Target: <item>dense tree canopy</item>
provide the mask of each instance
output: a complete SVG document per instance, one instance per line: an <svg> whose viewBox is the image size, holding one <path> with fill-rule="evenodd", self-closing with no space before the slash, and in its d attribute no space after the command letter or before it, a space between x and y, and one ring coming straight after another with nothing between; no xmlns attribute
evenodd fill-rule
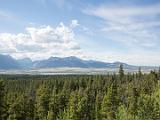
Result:
<svg viewBox="0 0 160 120"><path fill-rule="evenodd" d="M0 120L160 120L160 81L159 83L160 70L156 71L152 71L149 73L145 74L140 70L135 73L124 73L123 66L120 65L119 74L97 75L62 75L48 76L16 75L0 75Z"/></svg>

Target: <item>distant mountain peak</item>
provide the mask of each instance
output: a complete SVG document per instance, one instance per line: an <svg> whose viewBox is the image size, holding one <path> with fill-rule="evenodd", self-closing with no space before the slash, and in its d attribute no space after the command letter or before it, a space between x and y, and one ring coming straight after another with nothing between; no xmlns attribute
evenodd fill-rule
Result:
<svg viewBox="0 0 160 120"><path fill-rule="evenodd" d="M59 59L59 57L49 57L48 60L55 60Z"/></svg>
<svg viewBox="0 0 160 120"><path fill-rule="evenodd" d="M20 62L20 60L23 61L32 61L30 58L26 57L27 58L18 59Z"/></svg>
<svg viewBox="0 0 160 120"><path fill-rule="evenodd" d="M51 57L47 59L50 60L58 60L62 59L73 60L82 60L80 58L73 56L70 56L66 57Z"/></svg>
<svg viewBox="0 0 160 120"><path fill-rule="evenodd" d="M83 60L75 56L70 56L68 57L64 57L64 59L77 60Z"/></svg>
<svg viewBox="0 0 160 120"><path fill-rule="evenodd" d="M118 68L120 64L123 64L125 68L132 68L136 66L128 65L128 64L117 61L113 63L101 62L102 61L88 60L84 60L79 58L75 56L61 57L51 57L47 59L43 60L33 61L29 58L25 58L17 60L8 55L1 55L0 53L0 69L18 69L22 68L24 69L41 68L50 68L67 67L84 68Z"/></svg>
<svg viewBox="0 0 160 120"><path fill-rule="evenodd" d="M20 69L20 65L17 60L16 60L9 55L4 55L0 54L0 69Z"/></svg>
<svg viewBox="0 0 160 120"><path fill-rule="evenodd" d="M112 63L114 64L126 64L124 63L119 61L115 61L115 62Z"/></svg>
<svg viewBox="0 0 160 120"><path fill-rule="evenodd" d="M66 58L77 59L81 59L75 56L69 56L67 57L63 57Z"/></svg>

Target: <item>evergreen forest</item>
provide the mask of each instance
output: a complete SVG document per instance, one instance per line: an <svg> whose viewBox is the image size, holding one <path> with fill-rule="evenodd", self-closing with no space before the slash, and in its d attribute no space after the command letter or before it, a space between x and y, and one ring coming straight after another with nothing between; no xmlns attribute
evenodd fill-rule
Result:
<svg viewBox="0 0 160 120"><path fill-rule="evenodd" d="M123 66L120 66L118 73L102 75L37 75L0 75L0 120L160 120L160 70L154 70L147 73L142 73L140 68L136 73L127 73L123 70Z"/></svg>

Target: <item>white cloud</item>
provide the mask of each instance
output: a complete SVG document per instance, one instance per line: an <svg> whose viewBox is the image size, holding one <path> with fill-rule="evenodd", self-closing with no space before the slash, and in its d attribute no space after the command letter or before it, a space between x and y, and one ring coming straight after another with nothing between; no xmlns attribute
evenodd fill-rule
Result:
<svg viewBox="0 0 160 120"><path fill-rule="evenodd" d="M153 47L158 47L157 44L158 46L160 35L154 30L160 26L160 16L159 18L160 12L160 4L154 4L156 5L142 6L105 6L103 5L85 9L83 12L89 15L95 16L101 18L105 21L105 24L103 28L102 27L102 32L104 32L105 33L107 38L112 40L120 42L125 45L132 47L144 47L148 48Z"/></svg>
<svg viewBox="0 0 160 120"><path fill-rule="evenodd" d="M26 28L26 33L13 34L9 33L0 33L0 52L5 54L9 54L15 57L19 58L26 57L30 57L33 59L42 59L47 58L51 56L71 56L69 55L81 56L83 55L82 51L79 45L76 41L74 32L72 27L68 27L66 26L62 23L61 23L55 28L48 26L32 27ZM75 20L76 21L72 21L73 24L76 25L79 23Z"/></svg>
<svg viewBox="0 0 160 120"><path fill-rule="evenodd" d="M107 6L101 5L103 6L98 6L91 8L83 10L84 13L91 15L97 16L102 18L106 20L109 20L114 21L120 23L129 23L131 22L129 21L135 17L140 16L146 17L145 16L149 17L147 16L157 16L155 15L160 14L160 4L154 4L156 5L144 6L136 6L138 7L132 6Z"/></svg>
<svg viewBox="0 0 160 120"><path fill-rule="evenodd" d="M123 53L118 51L111 51L108 49L107 51L99 52L98 51L96 52L92 51L88 52L88 56L85 57L88 59L92 59L100 61L111 62L111 63L117 61L123 62L126 63L133 65L138 65L142 66L140 65L149 66L158 66L160 64L159 60L160 62L159 52L147 52L146 54L146 51L140 51L135 49L135 50L128 53L128 52Z"/></svg>
<svg viewBox="0 0 160 120"><path fill-rule="evenodd" d="M78 20L72 20L71 23L70 27L71 26L73 28L77 27L78 26L79 26Z"/></svg>

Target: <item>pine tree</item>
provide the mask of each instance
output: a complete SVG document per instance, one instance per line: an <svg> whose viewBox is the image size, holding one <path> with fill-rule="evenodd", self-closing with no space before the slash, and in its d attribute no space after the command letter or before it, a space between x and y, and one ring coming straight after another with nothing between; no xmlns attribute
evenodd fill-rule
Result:
<svg viewBox="0 0 160 120"><path fill-rule="evenodd" d="M49 107L50 93L49 95L50 91L49 93L49 88L46 88L48 87L44 84L42 85L41 85L37 91L36 98L36 114L38 119L41 120L46 120L48 115Z"/></svg>
<svg viewBox="0 0 160 120"><path fill-rule="evenodd" d="M135 120L136 117L138 108L138 100L139 94L137 90L137 88L133 88L132 92L132 96L130 102L130 112L133 116Z"/></svg>
<svg viewBox="0 0 160 120"><path fill-rule="evenodd" d="M128 114L127 108L123 105L119 106L118 109L117 120L138 120L134 118L133 117L129 112Z"/></svg>
<svg viewBox="0 0 160 120"><path fill-rule="evenodd" d="M66 118L64 119L71 120L90 120L89 117L87 109L88 111L88 106L87 97L80 89L80 91L73 93L72 93L70 97L68 109L65 116Z"/></svg>
<svg viewBox="0 0 160 120"><path fill-rule="evenodd" d="M78 103L78 107L77 111L78 117L79 120L81 119L85 120L89 120L88 116L89 117L87 110L88 106L87 105L87 98L88 97L84 96L82 97L81 97ZM89 111L89 113L90 113L90 112Z"/></svg>
<svg viewBox="0 0 160 120"><path fill-rule="evenodd" d="M138 102L139 105L137 106L139 106L138 111L138 116L140 120L159 120L160 118L160 114L159 107L157 103L154 98L149 96L150 95L144 95L142 96L141 96Z"/></svg>
<svg viewBox="0 0 160 120"><path fill-rule="evenodd" d="M33 98L31 97L27 97L25 102L26 106L26 120L30 120L34 119L34 114L35 110L34 112L35 108L35 102Z"/></svg>
<svg viewBox="0 0 160 120"><path fill-rule="evenodd" d="M102 119L101 114L101 106L102 102L101 104L103 97L102 99L102 94L98 93L96 97L95 106L95 119L97 120L101 120Z"/></svg>
<svg viewBox="0 0 160 120"><path fill-rule="evenodd" d="M107 92L107 95L104 96L101 108L102 118L104 119L111 120L115 120L116 118L116 114L119 102L118 101L117 90L117 86L114 82L110 87Z"/></svg>
<svg viewBox="0 0 160 120"><path fill-rule="evenodd" d="M124 76L123 64L120 64L119 71L119 77L121 84L123 82Z"/></svg>
<svg viewBox="0 0 160 120"><path fill-rule="evenodd" d="M64 110L66 107L68 102L68 98L67 94L63 91L60 93L56 94L56 93L57 92L53 91L50 101L49 106L49 116L47 117L51 118L48 120L56 120L60 118L61 117L63 117L64 111Z"/></svg>
<svg viewBox="0 0 160 120"><path fill-rule="evenodd" d="M48 120L56 120L58 116L59 110L59 96L55 94L57 93L53 92L53 96L52 94L50 102L49 105L49 107Z"/></svg>
<svg viewBox="0 0 160 120"><path fill-rule="evenodd" d="M20 96L11 104L9 108L8 113L9 114L8 119L15 120L24 120L33 119L33 116L31 119L28 113L29 111L28 112L29 107L27 103L27 97L23 95Z"/></svg>
<svg viewBox="0 0 160 120"><path fill-rule="evenodd" d="M158 80L160 80L160 68L159 66L158 73Z"/></svg>
<svg viewBox="0 0 160 120"><path fill-rule="evenodd" d="M72 92L69 100L68 108L64 117L66 120L77 120L78 118L77 112L78 106L78 97L79 97L77 93L78 92Z"/></svg>
<svg viewBox="0 0 160 120"><path fill-rule="evenodd" d="M5 106L4 96L5 92L4 94L4 84L2 80L0 80L0 120L2 120L5 108L5 107L4 104Z"/></svg>
<svg viewBox="0 0 160 120"><path fill-rule="evenodd" d="M142 78L142 74L141 67L139 67L138 72L138 79L141 80Z"/></svg>

